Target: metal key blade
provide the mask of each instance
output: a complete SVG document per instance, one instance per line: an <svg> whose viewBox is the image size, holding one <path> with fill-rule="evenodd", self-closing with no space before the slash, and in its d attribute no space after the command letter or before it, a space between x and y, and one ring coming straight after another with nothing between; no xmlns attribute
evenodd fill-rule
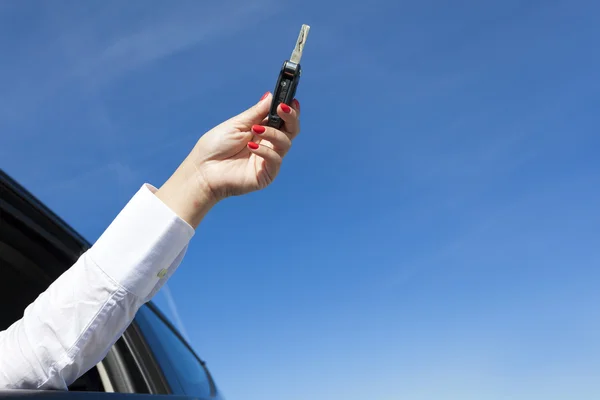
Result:
<svg viewBox="0 0 600 400"><path fill-rule="evenodd" d="M299 64L301 59L304 46L310 29L310 25L303 24L300 31L295 47L291 55L290 60L292 62Z"/></svg>

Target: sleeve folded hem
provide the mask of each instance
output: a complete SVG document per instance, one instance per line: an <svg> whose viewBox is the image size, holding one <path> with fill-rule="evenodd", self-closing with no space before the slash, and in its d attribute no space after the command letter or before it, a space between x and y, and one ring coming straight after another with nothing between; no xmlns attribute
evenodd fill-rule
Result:
<svg viewBox="0 0 600 400"><path fill-rule="evenodd" d="M195 233L194 229L158 198L154 195L156 188L149 184L144 184L128 203L111 224L87 253L91 260L110 277L127 290L140 298L146 298L160 280L165 278L166 272L173 262L187 245Z"/></svg>

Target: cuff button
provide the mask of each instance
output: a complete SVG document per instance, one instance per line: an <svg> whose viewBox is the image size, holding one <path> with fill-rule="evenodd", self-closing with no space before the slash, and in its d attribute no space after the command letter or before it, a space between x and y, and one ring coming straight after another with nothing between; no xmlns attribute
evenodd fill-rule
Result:
<svg viewBox="0 0 600 400"><path fill-rule="evenodd" d="M163 278L165 277L168 271L167 270L167 269L162 268L164 269L162 269L157 273L157 277L162 279Z"/></svg>

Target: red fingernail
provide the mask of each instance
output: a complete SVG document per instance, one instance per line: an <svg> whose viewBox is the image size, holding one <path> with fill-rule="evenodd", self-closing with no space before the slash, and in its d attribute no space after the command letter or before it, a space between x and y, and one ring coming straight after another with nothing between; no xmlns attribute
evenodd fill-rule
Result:
<svg viewBox="0 0 600 400"><path fill-rule="evenodd" d="M291 108L286 104L285 103L281 103L280 105L283 112L285 113L289 113L291 112Z"/></svg>
<svg viewBox="0 0 600 400"><path fill-rule="evenodd" d="M266 128L264 126L260 125L253 125L252 127L252 131L257 134L261 134L265 132Z"/></svg>
<svg viewBox="0 0 600 400"><path fill-rule="evenodd" d="M259 145L258 144L253 142L249 142L248 145L249 148L255 150L259 148Z"/></svg>
<svg viewBox="0 0 600 400"><path fill-rule="evenodd" d="M268 90L261 98L260 101L264 100L270 93Z"/></svg>
<svg viewBox="0 0 600 400"><path fill-rule="evenodd" d="M298 110L300 110L300 104L298 100L296 99L293 100L294 107Z"/></svg>

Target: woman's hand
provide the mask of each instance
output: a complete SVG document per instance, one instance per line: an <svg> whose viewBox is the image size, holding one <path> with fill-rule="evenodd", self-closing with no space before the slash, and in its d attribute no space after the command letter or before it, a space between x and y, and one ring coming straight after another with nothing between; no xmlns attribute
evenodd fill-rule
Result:
<svg viewBox="0 0 600 400"><path fill-rule="evenodd" d="M299 126L297 101L290 107L284 104L278 107L278 114L285 123L281 131L266 125L266 118L273 98L268 92L256 105L212 129L200 138L191 155L190 160L194 165L199 182L203 183L217 201L230 196L239 195L264 188L272 182L278 174L282 159L291 147L292 139L299 133Z"/></svg>
<svg viewBox="0 0 600 400"><path fill-rule="evenodd" d="M200 138L192 151L169 180L157 191L156 195L186 221L195 227L210 208L219 201L229 196L240 195L261 189L269 185L278 174L283 158L290 148L292 141L300 131L299 116L299 104L295 99L291 107L284 104L279 105L277 112L284 122L281 130L266 126L266 120L272 100L271 93L266 93L260 101L252 107L215 127Z"/></svg>

